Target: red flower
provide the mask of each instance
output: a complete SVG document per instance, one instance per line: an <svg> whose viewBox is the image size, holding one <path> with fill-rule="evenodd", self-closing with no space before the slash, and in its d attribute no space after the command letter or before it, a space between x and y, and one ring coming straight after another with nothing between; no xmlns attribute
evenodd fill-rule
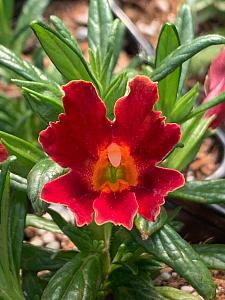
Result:
<svg viewBox="0 0 225 300"><path fill-rule="evenodd" d="M93 211L95 214L95 220L98 225L109 222L131 229L133 225L133 219L137 212L150 221L154 221L159 213L160 207L164 202L164 197L171 191L183 186L184 180L182 174L175 170L156 167L156 163L161 161L174 147L180 139L180 127L175 124L165 124L165 118L153 110L153 106L158 98L157 84L143 76L137 76L129 84L129 94L118 100L115 106L115 119L112 123L106 117L106 109L104 104L98 96L92 83L83 81L73 81L62 87L65 93L63 100L65 112L59 116L59 121L50 123L49 127L40 133L39 140L47 154L55 161L63 167L71 169L68 173L46 184L42 190L41 197L45 202L58 203L68 206L75 215L78 227L92 222Z"/></svg>
<svg viewBox="0 0 225 300"><path fill-rule="evenodd" d="M0 163L1 163L8 159L9 155L9 154L4 145L0 143Z"/></svg>
<svg viewBox="0 0 225 300"><path fill-rule="evenodd" d="M206 97L203 101L203 103L205 103L212 99L220 94L225 91L225 47L224 50L216 58L212 63L210 67L208 75L206 79L205 84ZM217 127L224 121L225 117L225 102L209 109L205 114L205 117L210 117L214 115L215 117L210 126L211 128L215 128Z"/></svg>

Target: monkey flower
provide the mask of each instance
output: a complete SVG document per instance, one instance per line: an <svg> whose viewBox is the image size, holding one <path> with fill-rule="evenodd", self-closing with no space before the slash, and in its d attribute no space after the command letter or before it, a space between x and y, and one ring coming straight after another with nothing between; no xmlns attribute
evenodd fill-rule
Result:
<svg viewBox="0 0 225 300"><path fill-rule="evenodd" d="M93 213L95 213L95 222L99 225L110 222L116 225L122 225L128 229L132 229L134 217L138 212L143 218L154 222L160 211L160 206L165 203L164 197L170 192L184 185L183 175L177 171L156 166L174 147L180 141L180 127L176 124L165 124L165 117L161 117L161 112L154 111L153 106L158 99L157 83L153 83L150 79L144 76L136 76L129 84L129 94L116 101L114 112L116 118L111 122L106 116L106 107L97 94L96 90L92 83L79 80L70 82L63 87L65 94L63 101L65 113L60 114L58 122L50 122L49 127L41 132L39 140L44 150L53 160L64 168L70 168L69 172L45 184L41 194L41 199L46 202L66 205L75 215L77 227L92 223Z"/></svg>
<svg viewBox="0 0 225 300"><path fill-rule="evenodd" d="M214 59L211 65L209 70L208 75L206 78L205 85L206 97L203 101L203 103L205 103L212 99L220 94L225 91L225 47L222 52ZM216 117L215 118L210 125L210 127L214 129L217 127L224 121L225 117L225 102L220 104L219 104L214 107L210 108L205 114L205 117L210 117L214 115Z"/></svg>

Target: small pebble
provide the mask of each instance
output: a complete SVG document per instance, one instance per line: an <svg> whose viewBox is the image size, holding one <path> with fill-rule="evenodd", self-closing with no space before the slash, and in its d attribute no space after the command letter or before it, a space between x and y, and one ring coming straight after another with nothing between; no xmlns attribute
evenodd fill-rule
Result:
<svg viewBox="0 0 225 300"><path fill-rule="evenodd" d="M43 235L46 231L47 230L41 229L37 229L38 236L39 235Z"/></svg>
<svg viewBox="0 0 225 300"><path fill-rule="evenodd" d="M45 244L46 243L47 244L53 242L55 239L54 234L51 232L45 232L42 236L42 238Z"/></svg>
<svg viewBox="0 0 225 300"><path fill-rule="evenodd" d="M33 237L30 241L31 244L37 246L42 246L44 243L42 239L38 236L34 236L36 237Z"/></svg>
<svg viewBox="0 0 225 300"><path fill-rule="evenodd" d="M173 273L171 274L173 278L175 278L179 275L175 272L171 272Z"/></svg>
<svg viewBox="0 0 225 300"><path fill-rule="evenodd" d="M171 278L171 274L167 272L163 272L161 275L161 277L162 279L167 281Z"/></svg>
<svg viewBox="0 0 225 300"><path fill-rule="evenodd" d="M181 289L182 290L186 292L191 293L195 290L194 289L192 286L182 286Z"/></svg>
<svg viewBox="0 0 225 300"><path fill-rule="evenodd" d="M57 241L53 241L47 244L46 245L47 248L55 249L59 249L60 247L60 243Z"/></svg>

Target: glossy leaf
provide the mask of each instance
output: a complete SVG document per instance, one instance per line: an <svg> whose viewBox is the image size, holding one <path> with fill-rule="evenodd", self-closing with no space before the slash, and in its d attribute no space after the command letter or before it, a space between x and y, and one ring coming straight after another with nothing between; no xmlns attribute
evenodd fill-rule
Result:
<svg viewBox="0 0 225 300"><path fill-rule="evenodd" d="M159 100L156 104L156 109L162 111L163 115L168 116L173 108L176 101L179 84L180 77L181 71L181 65L171 73L161 80L160 80L158 85L159 91ZM173 51L179 47L180 43L179 37L175 25L167 23L163 27L160 34L157 46L156 53L156 60L155 64L157 68L164 59Z"/></svg>
<svg viewBox="0 0 225 300"><path fill-rule="evenodd" d="M197 153L204 137L209 125L212 120L211 118L207 120L203 118L202 119L202 115L190 120L184 123L182 127L182 138L181 143L185 146L182 148L177 148L170 154L165 163L165 167L174 168L178 170L182 170L187 167L188 164L193 160Z"/></svg>
<svg viewBox="0 0 225 300"><path fill-rule="evenodd" d="M198 97L199 91L199 84L196 84L194 87L179 99L178 100L173 108L169 118L170 119L166 121L169 122L182 123L185 119L189 115L192 110L195 103Z"/></svg>
<svg viewBox="0 0 225 300"><path fill-rule="evenodd" d="M189 244L179 236L179 235L172 227L168 225L164 225L161 230L157 232L149 239L144 241L136 234L135 237L136 241L142 245L149 253L153 254L156 258L165 263L175 270L179 274L187 280L198 292L201 295L206 299L213 299L215 296L216 289L210 273L202 261L199 256Z"/></svg>
<svg viewBox="0 0 225 300"><path fill-rule="evenodd" d="M44 185L48 182L58 177L66 172L66 170L61 167L49 158L47 158L40 160L32 169L27 178L27 193L30 200L31 200L32 206L37 215L41 215L46 212L46 210L48 206L48 204L40 199L40 194Z"/></svg>
<svg viewBox="0 0 225 300"><path fill-rule="evenodd" d="M225 44L225 38L219 35L213 34L211 35L207 35L199 37L190 42L186 43L187 44L182 45L175 50L161 62L159 66L149 75L153 81L159 81L164 78L169 74L174 71L177 67L202 50L210 46L214 45Z"/></svg>
<svg viewBox="0 0 225 300"><path fill-rule="evenodd" d="M37 275L36 273L30 272L23 272L22 276L23 290L26 297L25 299L28 300L40 300L43 292L44 286L44 284Z"/></svg>
<svg viewBox="0 0 225 300"><path fill-rule="evenodd" d="M72 47L76 49L78 53L79 52L82 56L82 52L78 43L74 38L69 30L65 25L61 19L56 16L51 16L50 19L53 24L55 28L61 35L63 37L70 43Z"/></svg>
<svg viewBox="0 0 225 300"><path fill-rule="evenodd" d="M23 94L26 100L29 104L32 110L37 114L38 114L43 121L48 124L50 121L54 121L58 120L58 118L59 114L63 112L63 107L62 102L59 102L58 99L53 98L49 96L46 96L40 93L34 91L27 88L22 88Z"/></svg>
<svg viewBox="0 0 225 300"><path fill-rule="evenodd" d="M2 169L0 177L0 299L15 299L22 300L23 296L20 284L20 261L24 227L24 223L26 211L26 197L23 193L22 195L16 194L16 198L12 197L9 193L10 189L9 187L10 183L9 174L9 169L10 161L8 160L2 165Z"/></svg>
<svg viewBox="0 0 225 300"><path fill-rule="evenodd" d="M225 204L225 179L219 179L217 180L213 180L195 181L187 182L184 187L174 192L169 194L170 197L173 197L188 201L204 204Z"/></svg>
<svg viewBox="0 0 225 300"><path fill-rule="evenodd" d="M32 21L41 17L43 13L50 1L48 0L41 0L43 1L37 0L27 0L23 6L22 10L19 16L16 26L14 34L14 47L16 47L17 51L21 51L24 46L27 39L31 33L29 26Z"/></svg>
<svg viewBox="0 0 225 300"><path fill-rule="evenodd" d="M128 77L126 72L123 72L115 77L115 78L111 83L106 92L106 95L103 97L104 99L105 104L107 108L107 116L111 119L115 118L114 117L114 107L116 102L120 97L124 96L126 91L127 85Z"/></svg>
<svg viewBox="0 0 225 300"><path fill-rule="evenodd" d="M56 211L48 209L48 212L51 216L53 220L59 227L65 235L67 235L70 239L77 247L80 251L89 251L94 248L93 247L93 242L89 235L85 229L86 228L79 228L67 223Z"/></svg>
<svg viewBox="0 0 225 300"><path fill-rule="evenodd" d="M23 270L27 271L38 272L42 270L57 270L60 268L67 262L74 257L77 253L76 251L66 251L60 250L60 251L34 246L28 243L24 243L22 251L22 259L21 266Z"/></svg>
<svg viewBox="0 0 225 300"><path fill-rule="evenodd" d="M178 15L176 21L176 25L180 39L180 41L182 45L192 41L194 37L194 29L192 11L190 5L189 5L185 3L181 7L178 13ZM188 72L190 61L188 60L182 64L182 70L180 78L179 88L178 92L180 94L184 85L185 80Z"/></svg>
<svg viewBox="0 0 225 300"><path fill-rule="evenodd" d="M136 216L135 221L135 225L141 235L143 240L148 239L153 233L157 231L164 225L167 220L167 215L166 211L162 206L160 214L155 222L150 222L139 215Z"/></svg>
<svg viewBox="0 0 225 300"><path fill-rule="evenodd" d="M12 170L15 170L17 174L22 176L28 173L33 166L41 159L45 157L45 154L39 149L33 145L29 142L4 132L0 131L0 137L2 142L5 146L11 155L15 155L17 158L17 162L13 165L15 165L15 169L13 166Z"/></svg>
<svg viewBox="0 0 225 300"><path fill-rule="evenodd" d="M201 244L199 245L195 245L193 246L195 250L199 254L201 258L210 270L211 269L225 271L225 245L221 244Z"/></svg>
<svg viewBox="0 0 225 300"><path fill-rule="evenodd" d="M177 289L172 287L164 286L160 287L157 287L155 288L158 293L162 296L163 296L163 299L168 300L199 300L199 297L191 294L182 290Z"/></svg>
<svg viewBox="0 0 225 300"><path fill-rule="evenodd" d="M98 89L98 85L95 79L83 57L77 50L76 48L72 47L70 43L58 33L46 25L40 22L33 22L31 26L35 34L39 40L43 48L53 63L63 76L68 80L83 79L83 80L92 81Z"/></svg>
<svg viewBox="0 0 225 300"><path fill-rule="evenodd" d="M1 45L0 46L0 65L12 71L18 75L26 80L34 81L51 82L53 82L51 80L47 78L45 74L40 70L30 63L24 60L23 60L19 57L13 52L9 49Z"/></svg>
<svg viewBox="0 0 225 300"><path fill-rule="evenodd" d="M68 300L72 299L81 300L94 300L100 287L102 276L101 262L99 254L94 254L84 255L80 253L76 255L74 259L67 263L59 270L56 273L51 279L46 288L42 296L42 300L56 300L61 299Z"/></svg>
<svg viewBox="0 0 225 300"><path fill-rule="evenodd" d="M103 59L106 54L108 44L108 40L112 25L113 21L111 10L109 6L108 1L102 0L91 0L90 3L89 7L88 30L88 42L89 46L93 51L95 55L98 50L100 51L100 58Z"/></svg>

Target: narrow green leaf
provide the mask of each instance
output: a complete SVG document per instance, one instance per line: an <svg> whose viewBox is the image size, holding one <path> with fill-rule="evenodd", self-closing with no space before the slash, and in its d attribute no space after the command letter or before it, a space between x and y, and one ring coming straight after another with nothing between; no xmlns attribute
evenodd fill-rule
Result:
<svg viewBox="0 0 225 300"><path fill-rule="evenodd" d="M93 254L85 255L80 253L76 255L74 259L67 263L59 270L56 273L51 279L44 292L42 296L42 300L56 300L61 299L68 300L72 299L81 300L95 300L101 283L102 277L101 261L99 254Z"/></svg>
<svg viewBox="0 0 225 300"><path fill-rule="evenodd" d="M162 111L163 115L168 116L173 108L176 101L179 84L179 82L181 71L181 65L171 73L167 75L164 79L160 80L158 85L159 91L159 100L156 104L156 109ZM173 24L166 23L163 27L160 34L156 51L156 69L164 59L173 51L179 47L180 43L179 37L176 28Z"/></svg>
<svg viewBox="0 0 225 300"><path fill-rule="evenodd" d="M41 159L45 157L45 156L44 152L43 152L30 143L13 135L0 131L0 137L2 142L8 150L11 155L15 155L18 159L18 161L14 164L13 169L15 169L19 175L24 176L22 175L27 174L34 165L36 163Z"/></svg>
<svg viewBox="0 0 225 300"><path fill-rule="evenodd" d="M58 177L66 172L66 170L61 167L53 161L48 158L45 158L38 162L32 169L29 174L27 178L27 193L30 200L31 200L32 206L35 212L39 215L41 215L46 212L46 210L48 206L48 204L40 199L40 194L44 185L48 182Z"/></svg>
<svg viewBox="0 0 225 300"><path fill-rule="evenodd" d="M194 87L179 99L178 100L175 105L172 111L168 120L166 121L169 122L181 123L186 119L184 118L188 117L198 97L199 91L199 85L197 82Z"/></svg>
<svg viewBox="0 0 225 300"><path fill-rule="evenodd" d="M54 121L58 120L58 118L59 114L63 112L63 107L62 102L59 101L59 99L56 99L50 96L46 96L42 94L24 87L23 89L22 87L24 97L29 104L32 110L37 114L38 114L43 121L48 124L50 121Z"/></svg>
<svg viewBox="0 0 225 300"><path fill-rule="evenodd" d="M13 43L18 52L21 52L24 46L27 39L31 33L30 27L29 26L32 21L41 17L44 11L48 5L50 1L48 0L41 0L43 1L37 0L27 0L23 6L23 7L18 19L14 33L14 39Z"/></svg>
<svg viewBox="0 0 225 300"><path fill-rule="evenodd" d="M11 24L13 14L14 10L14 2L16 1L12 0L3 0L3 2L5 14L7 18L9 24Z"/></svg>
<svg viewBox="0 0 225 300"><path fill-rule="evenodd" d="M135 225L141 235L143 240L148 239L151 235L157 231L164 225L167 220L167 215L166 211L162 206L161 211L161 213L160 214L155 222L150 222L139 215L136 216L135 221Z"/></svg>
<svg viewBox="0 0 225 300"><path fill-rule="evenodd" d="M162 287L157 287L155 288L158 293L163 296L163 299L168 300L199 300L199 297L193 295L187 292L171 287L164 286Z"/></svg>
<svg viewBox="0 0 225 300"><path fill-rule="evenodd" d="M72 47L76 49L78 53L80 53L82 56L82 52L78 43L75 38L74 38L69 30L65 25L61 19L56 16L50 16L50 19L53 24L55 28L61 35L62 36L70 43Z"/></svg>
<svg viewBox="0 0 225 300"><path fill-rule="evenodd" d="M117 75L108 88L105 96L103 96L104 101L107 108L107 116L111 119L115 118L114 117L114 108L116 101L120 98L125 95L126 90L127 86L128 77L126 72L120 73L122 74Z"/></svg>
<svg viewBox="0 0 225 300"><path fill-rule="evenodd" d="M165 163L165 166L169 168L174 168L178 170L183 170L194 158L198 151L209 125L212 121L212 118L206 119L202 118L202 114L201 116L194 118L189 121L184 123L182 127L182 138L181 143L185 146L182 148L177 148L170 154Z"/></svg>
<svg viewBox="0 0 225 300"><path fill-rule="evenodd" d="M56 211L49 209L48 208L48 212L51 216L54 222L57 224L64 234L68 236L72 242L76 245L79 250L84 251L90 251L93 247L93 242L86 230L85 228L81 229L82 228L78 228L73 225L67 223Z"/></svg>
<svg viewBox="0 0 225 300"><path fill-rule="evenodd" d="M8 18L7 11L6 12L7 7L5 2L4 0L0 0L0 29L1 27L0 36L0 43L6 46L9 46L10 44L12 34L10 26L11 25Z"/></svg>
<svg viewBox="0 0 225 300"><path fill-rule="evenodd" d="M176 21L176 26L179 34L180 40L180 41L182 45L192 41L194 37L194 29L192 11L190 5L189 5L185 3L181 7L178 13L178 15ZM178 93L180 94L184 85L185 80L188 72L190 61L187 61L182 64L182 70L180 78L179 88Z"/></svg>
<svg viewBox="0 0 225 300"><path fill-rule="evenodd" d="M185 183L185 186L172 193L169 194L170 197L173 197L188 201L190 201L203 204L225 204L225 180L223 179L219 179L217 180L193 181Z"/></svg>
<svg viewBox="0 0 225 300"><path fill-rule="evenodd" d="M111 10L109 6L108 1L102 0L91 0L90 3L89 7L88 30L88 40L89 46L93 51L95 55L99 48L100 54L100 59L104 59L107 50L108 42L109 35L112 27L113 20Z"/></svg>
<svg viewBox="0 0 225 300"><path fill-rule="evenodd" d="M97 88L99 88L98 84L90 70L87 64L82 55L78 52L76 48L72 47L70 43L58 33L46 25L40 22L33 22L31 26L35 34L39 40L43 48L56 67L61 73L64 76L69 80L80 79L91 81L95 84Z"/></svg>
<svg viewBox="0 0 225 300"><path fill-rule="evenodd" d="M202 244L200 245L195 245L193 246L195 250L199 254L201 258L210 270L211 269L225 271L225 245L223 244Z"/></svg>
<svg viewBox="0 0 225 300"><path fill-rule="evenodd" d="M37 274L32 272L26 271L27 272L23 272L22 276L23 290L26 298L24 299L29 300L40 300L43 292L44 286L43 281L42 283L40 279L37 275Z"/></svg>
<svg viewBox="0 0 225 300"><path fill-rule="evenodd" d="M154 255L158 259L162 261L171 267L179 274L187 280L198 292L201 295L206 299L214 299L216 290L215 285L213 281L210 273L202 261L199 256L189 244L179 236L176 232L172 227L168 225L164 225L161 230L155 233L150 239L143 241L138 234L134 235L137 242L141 244L148 252Z"/></svg>
<svg viewBox="0 0 225 300"><path fill-rule="evenodd" d="M37 216L32 214L27 214L26 219L26 226L30 226L41 229L49 231L56 233L58 233L62 234L62 232L58 226L51 220L45 219L47 218Z"/></svg>
<svg viewBox="0 0 225 300"><path fill-rule="evenodd" d="M34 246L28 243L24 243L23 245L22 252L22 257L21 268L26 271L38 272L42 270L57 270L60 268L67 262L74 257L77 253L76 251L64 251L62 250L58 251L41 247Z"/></svg>
<svg viewBox="0 0 225 300"><path fill-rule="evenodd" d="M47 78L45 74L40 70L30 63L24 60L23 60L19 57L13 52L9 49L1 45L0 46L0 65L12 71L18 75L26 80L33 81L52 82L51 80Z"/></svg>
<svg viewBox="0 0 225 300"><path fill-rule="evenodd" d="M186 43L187 44L182 45L175 50L161 62L159 66L150 74L151 79L154 81L159 81L164 78L169 74L174 71L177 67L202 50L210 46L214 45L225 44L225 38L219 35L213 34L211 35L207 35L199 37L190 42Z"/></svg>

